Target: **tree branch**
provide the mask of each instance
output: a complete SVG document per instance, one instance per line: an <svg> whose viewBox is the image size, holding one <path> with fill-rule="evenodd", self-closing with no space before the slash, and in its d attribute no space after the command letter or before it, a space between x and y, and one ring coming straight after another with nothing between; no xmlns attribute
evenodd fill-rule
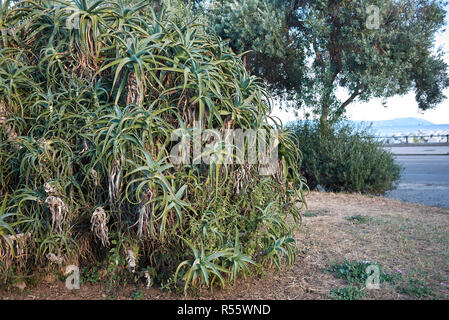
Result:
<svg viewBox="0 0 449 320"><path fill-rule="evenodd" d="M337 119L342 115L345 109L349 104L353 102L355 98L361 94L360 88L361 90L362 85L359 83L356 87L354 91L348 99L339 106L335 113L335 114L334 118Z"/></svg>

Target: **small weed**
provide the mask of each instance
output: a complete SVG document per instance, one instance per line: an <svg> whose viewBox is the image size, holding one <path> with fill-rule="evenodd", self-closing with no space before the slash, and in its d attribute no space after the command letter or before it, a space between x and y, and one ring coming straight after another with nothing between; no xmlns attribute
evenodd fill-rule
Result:
<svg viewBox="0 0 449 320"><path fill-rule="evenodd" d="M82 279L83 283L85 281L91 284L93 284L97 283L100 279L100 275L97 267L93 267L92 269L87 268L83 268L82 271Z"/></svg>
<svg viewBox="0 0 449 320"><path fill-rule="evenodd" d="M177 287L173 277L169 277L171 278L166 278L166 279L161 281L159 289L164 292L174 292L181 293L183 288Z"/></svg>
<svg viewBox="0 0 449 320"><path fill-rule="evenodd" d="M336 264L329 268L329 271L334 273L336 277L343 279L351 286L337 289L332 289L329 296L330 298L340 300L357 300L368 296L368 292L364 291L364 286L369 276L374 276L373 269L369 270L368 267L373 266L378 267L378 283L384 283L386 282L394 284L401 278L401 274L391 274L382 272L382 269L380 265L376 263L372 263L368 261L345 261L341 264Z"/></svg>
<svg viewBox="0 0 449 320"><path fill-rule="evenodd" d="M381 282L387 282L392 284L396 284L398 282L402 279L402 277L400 273L392 273L394 274L388 273L381 273L380 279L381 277Z"/></svg>
<svg viewBox="0 0 449 320"><path fill-rule="evenodd" d="M359 215L353 215L355 216L351 216L345 217L345 220L347 220L353 223L354 224L365 224L370 222L373 220L372 217Z"/></svg>
<svg viewBox="0 0 449 320"><path fill-rule="evenodd" d="M133 291L130 295L131 298L135 300L140 300L144 298L144 297L143 293L141 289L136 289L138 290Z"/></svg>
<svg viewBox="0 0 449 320"><path fill-rule="evenodd" d="M346 280L350 284L364 284L371 273L367 273L367 268L372 265L379 267L379 279L380 283L388 282L389 283L395 283L401 277L400 274L394 275L382 272L382 269L380 265L376 263L372 263L368 261L354 261L350 262L345 260L342 264L335 264L328 270L335 273L336 277Z"/></svg>
<svg viewBox="0 0 449 320"><path fill-rule="evenodd" d="M410 296L414 296L418 298L426 297L430 297L434 296L434 295L433 291L429 288L425 282L420 280L414 279L409 279L406 286L399 286L395 289L398 293L405 294Z"/></svg>
<svg viewBox="0 0 449 320"><path fill-rule="evenodd" d="M337 300L358 300L367 297L367 293L362 289L352 286L348 287L346 287L335 289L331 289L330 291L329 298L331 298Z"/></svg>
<svg viewBox="0 0 449 320"><path fill-rule="evenodd" d="M108 287L106 288L107 300L113 300L117 299L118 295L117 291L112 289L113 288Z"/></svg>
<svg viewBox="0 0 449 320"><path fill-rule="evenodd" d="M306 211L302 214L304 218L305 217L316 217L325 213L327 211L323 210L308 210Z"/></svg>

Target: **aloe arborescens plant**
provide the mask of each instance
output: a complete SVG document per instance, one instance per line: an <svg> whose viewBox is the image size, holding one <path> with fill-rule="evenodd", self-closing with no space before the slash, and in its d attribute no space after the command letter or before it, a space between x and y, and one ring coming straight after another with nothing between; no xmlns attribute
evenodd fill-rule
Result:
<svg viewBox="0 0 449 320"><path fill-rule="evenodd" d="M251 266L294 261L294 243L289 225L285 222L288 217L299 218L299 203L304 203L303 180L298 174L299 155L291 136L275 123L269 124L270 98L262 82L247 73L241 60L219 39L207 32L206 27L192 21L189 9L165 4L155 12L150 2L119 0L97 1L25 1L2 8L2 25L10 26L0 52L0 197L4 205L0 211L1 230L3 238L13 234L27 234L28 245L33 254L0 267L6 270L13 263L28 267L23 272L50 265L50 259L90 266L110 261L116 269L122 267L119 261L132 261L132 271L156 270L159 281L166 275L184 279L186 287L234 281L239 274L247 274ZM170 152L175 143L171 141L172 133L179 128L192 129L196 122L203 128L248 129L279 128L279 157L282 174L260 176L256 164L173 164ZM11 242L1 240L2 253Z"/></svg>

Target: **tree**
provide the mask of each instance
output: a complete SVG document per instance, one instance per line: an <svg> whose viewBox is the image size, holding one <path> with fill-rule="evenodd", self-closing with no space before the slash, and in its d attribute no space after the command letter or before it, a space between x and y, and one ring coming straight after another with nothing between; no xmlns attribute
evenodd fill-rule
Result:
<svg viewBox="0 0 449 320"><path fill-rule="evenodd" d="M236 52L243 55L244 62L248 70L252 73L267 80L273 93L282 94L287 93L291 99L301 91L305 73L306 51L304 35L296 32L289 32L296 22L291 18L288 1L280 0L267 1L263 0L249 0L245 1L231 0L217 1L210 1L205 14L210 24L218 35L229 41L230 47Z"/></svg>
<svg viewBox="0 0 449 320"><path fill-rule="evenodd" d="M295 95L298 108L309 108L319 115L322 124L335 121L343 116L348 105L357 100L368 101L372 98L386 98L396 95L403 95L413 90L420 109L425 110L432 108L444 100L443 90L449 86L447 67L440 51L434 52L435 34L444 26L445 2L432 0L372 1L364 0L348 0L344 1L328 0L311 1L295 0L232 0L228 1L212 1L209 16L217 33L222 37L230 40L231 47L240 53L253 49L246 59L248 69L267 80L278 92L287 92ZM348 91L348 99L341 101L335 94L339 88Z"/></svg>

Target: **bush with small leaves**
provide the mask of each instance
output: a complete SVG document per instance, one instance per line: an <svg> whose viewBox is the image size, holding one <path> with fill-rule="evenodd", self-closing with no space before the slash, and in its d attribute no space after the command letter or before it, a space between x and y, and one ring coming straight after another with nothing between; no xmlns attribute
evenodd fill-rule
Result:
<svg viewBox="0 0 449 320"><path fill-rule="evenodd" d="M383 194L387 191L395 188L401 175L401 166L395 163L392 153L382 148L382 146L368 130L362 128L358 129L342 122L326 128L322 128L319 123L306 121L290 125L289 129L295 133L299 142L298 146L303 156L301 172L305 177L310 188L323 188L327 191L337 192L341 191L350 192L358 192L370 194Z"/></svg>

